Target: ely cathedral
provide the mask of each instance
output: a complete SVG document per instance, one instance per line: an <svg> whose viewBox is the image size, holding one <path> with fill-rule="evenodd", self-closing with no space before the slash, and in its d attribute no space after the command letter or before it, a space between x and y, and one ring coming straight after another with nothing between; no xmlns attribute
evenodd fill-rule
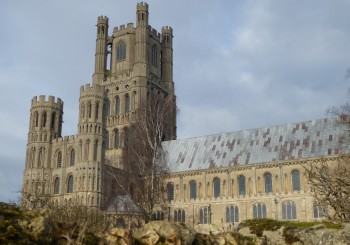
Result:
<svg viewBox="0 0 350 245"><path fill-rule="evenodd" d="M164 121L164 132L162 146L165 153L165 160L169 170L164 187L168 210L154 210L158 217L166 217L170 220L185 222L193 225L210 223L221 224L235 223L252 218L270 218L284 220L300 220L309 221L323 217L323 213L313 200L304 167L310 163L320 163L325 160L329 162L338 161L339 145L344 129L335 119L324 119L221 134L184 139L176 139L176 100L173 77L173 32L171 27L163 27L160 33L149 25L148 4L138 2L136 14L136 25L130 23L116 27L109 36L108 17L101 16L97 19L96 36L95 69L92 78L92 83L81 86L80 91L77 135L62 137L63 103L60 98L40 96L32 99L30 113L30 121L23 179L23 205L29 208L39 207L43 204L26 196L47 196L54 205L71 205L78 204L103 209L113 190L105 170L110 168L122 170L127 167L127 140L133 133L133 125L137 122L140 111L147 110L150 96L171 100Z"/></svg>

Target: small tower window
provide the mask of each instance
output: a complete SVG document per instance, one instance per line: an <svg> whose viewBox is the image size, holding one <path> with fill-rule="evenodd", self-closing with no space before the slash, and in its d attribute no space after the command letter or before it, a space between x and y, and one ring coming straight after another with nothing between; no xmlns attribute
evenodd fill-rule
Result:
<svg viewBox="0 0 350 245"><path fill-rule="evenodd" d="M72 149L70 155L70 166L74 166L75 162L75 151L76 150Z"/></svg>
<svg viewBox="0 0 350 245"><path fill-rule="evenodd" d="M88 118L91 118L91 102L88 102L87 108L88 114Z"/></svg>
<svg viewBox="0 0 350 245"><path fill-rule="evenodd" d="M153 45L152 50L151 60L151 64L155 67L157 67L158 61L158 53L156 45Z"/></svg>
<svg viewBox="0 0 350 245"><path fill-rule="evenodd" d="M98 120L99 116L98 117L99 113L99 103L97 102L95 106L96 106L95 109L95 119Z"/></svg>
<svg viewBox="0 0 350 245"><path fill-rule="evenodd" d="M56 115L54 111L51 116L51 129L54 129Z"/></svg>
<svg viewBox="0 0 350 245"><path fill-rule="evenodd" d="M60 150L57 155L57 168L60 168L62 164L62 154Z"/></svg>
<svg viewBox="0 0 350 245"><path fill-rule="evenodd" d="M38 112L35 112L34 115L34 123L35 127L38 127Z"/></svg>
<svg viewBox="0 0 350 245"><path fill-rule="evenodd" d="M114 147L117 148L119 147L119 133L118 129L115 129L114 132Z"/></svg>
<svg viewBox="0 0 350 245"><path fill-rule="evenodd" d="M126 44L124 42L120 42L117 47L117 61L122 61L126 60Z"/></svg>
<svg viewBox="0 0 350 245"><path fill-rule="evenodd" d="M120 114L120 100L118 95L115 100L115 114L118 115Z"/></svg>
<svg viewBox="0 0 350 245"><path fill-rule="evenodd" d="M97 160L98 148L98 142L97 140L94 144L94 148L93 159L95 162Z"/></svg>
<svg viewBox="0 0 350 245"><path fill-rule="evenodd" d="M42 116L42 127L46 127L47 115L45 111Z"/></svg>
<svg viewBox="0 0 350 245"><path fill-rule="evenodd" d="M127 94L125 97L125 113L131 112L130 111L130 96Z"/></svg>

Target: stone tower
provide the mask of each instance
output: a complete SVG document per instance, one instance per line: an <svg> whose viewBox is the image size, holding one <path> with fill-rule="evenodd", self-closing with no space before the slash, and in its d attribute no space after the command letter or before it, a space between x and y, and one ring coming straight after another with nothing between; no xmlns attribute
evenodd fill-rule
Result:
<svg viewBox="0 0 350 245"><path fill-rule="evenodd" d="M26 204L30 207L39 207L46 204L45 197L50 194L50 185L52 178L51 156L52 152L52 140L61 136L63 109L63 102L58 98L56 102L55 99L52 95L46 100L45 96L40 96L39 99L35 96L32 100L30 114L30 121L26 154L26 160L23 181L23 196L28 195L25 198Z"/></svg>
<svg viewBox="0 0 350 245"><path fill-rule="evenodd" d="M128 138L133 132L133 125L138 121L138 112L148 109L149 97L153 96L167 98L171 101L164 123L165 127L163 140L171 140L176 139L176 98L174 92L173 71L172 27L162 27L162 33L158 32L149 25L149 14L148 3L137 3L136 18L136 27L131 23L114 28L110 36L107 16L101 16L97 18L96 33L95 68L92 77L92 85L86 84L80 88L78 124L78 134L71 136L61 136L63 108L63 102L59 99L55 102L52 96L46 102L44 96L40 96L39 101L35 96L32 102L30 125L28 137L27 152L23 182L23 201L25 205L35 207L48 200L56 205L77 204L99 207L103 207L113 191L106 172L107 168L123 169L126 163Z"/></svg>

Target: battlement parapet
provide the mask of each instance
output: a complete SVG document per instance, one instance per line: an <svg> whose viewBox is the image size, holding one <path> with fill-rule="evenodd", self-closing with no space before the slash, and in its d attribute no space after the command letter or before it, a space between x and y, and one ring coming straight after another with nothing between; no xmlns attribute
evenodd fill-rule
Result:
<svg viewBox="0 0 350 245"><path fill-rule="evenodd" d="M148 4L145 2L140 2L138 3L137 4L137 11L147 11L148 13Z"/></svg>
<svg viewBox="0 0 350 245"><path fill-rule="evenodd" d="M131 31L133 32L135 30L134 25L133 23L127 23L126 26L124 24L119 26L120 27L114 27L113 32L114 34L118 34L116 33L126 31Z"/></svg>
<svg viewBox="0 0 350 245"><path fill-rule="evenodd" d="M162 26L162 32L163 36L165 34L171 34L172 36L173 31L172 27L168 26L164 26L163 28Z"/></svg>
<svg viewBox="0 0 350 245"><path fill-rule="evenodd" d="M48 96L48 98L46 101L46 96L44 95L40 95L39 98L39 100L37 96L35 96L33 97L32 102L32 106L45 106L58 107L63 108L63 102L59 97L55 102L55 97L53 96Z"/></svg>
<svg viewBox="0 0 350 245"><path fill-rule="evenodd" d="M89 84L82 85L80 88L80 96L88 95L92 94L101 93L103 92L103 90L101 86L94 84L96 85L92 85L88 83Z"/></svg>
<svg viewBox="0 0 350 245"><path fill-rule="evenodd" d="M108 17L104 16L99 16L97 22L97 24L108 24L108 19L109 21Z"/></svg>

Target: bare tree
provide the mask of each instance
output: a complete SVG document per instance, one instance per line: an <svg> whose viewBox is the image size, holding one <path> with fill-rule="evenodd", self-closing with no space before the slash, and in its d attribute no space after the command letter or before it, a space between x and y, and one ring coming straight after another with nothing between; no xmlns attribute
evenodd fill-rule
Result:
<svg viewBox="0 0 350 245"><path fill-rule="evenodd" d="M110 171L114 180L117 184L117 195L127 195L133 202L136 207L138 212L144 217L146 223L152 219L153 212L156 207L165 212L166 208L165 192L164 187L164 178L168 172L164 153L161 142L166 139L168 130L171 130L172 125L169 122L169 115L173 110L173 100L171 96L164 98L157 96L149 96L148 100L143 108L136 111L136 119L130 128L128 135L124 135L124 147L125 151L124 166L122 170L118 170L114 169ZM133 213L136 209L131 209Z"/></svg>
<svg viewBox="0 0 350 245"><path fill-rule="evenodd" d="M29 184L23 186L22 190L20 191L21 195L21 206L25 208L32 209L42 208L46 207L50 204L51 196L47 189L46 190L47 181L45 180L38 180L31 182L31 186L29 186Z"/></svg>
<svg viewBox="0 0 350 245"><path fill-rule="evenodd" d="M350 162L349 155L340 153L336 159L327 159L323 158L318 162L309 164L304 167L308 177L308 180L312 190L312 194L319 206L323 210L323 214L330 219L350 222ZM337 117L336 123L344 129L343 135L340 136L339 145L340 152L347 152L350 145L350 103L346 103L346 104L328 109L328 114ZM332 209L333 212L328 213L328 206Z"/></svg>
<svg viewBox="0 0 350 245"><path fill-rule="evenodd" d="M89 207L85 206L74 205L72 206L51 206L47 209L48 217L52 223L61 224L68 229L60 229L66 231L62 236L67 242L67 244L83 244L84 238L86 237L87 233L91 233L95 234L106 231L108 228L108 224L104 216L99 209Z"/></svg>
<svg viewBox="0 0 350 245"><path fill-rule="evenodd" d="M337 220L349 222L350 220L350 167L349 156L345 155L341 155L333 160L322 158L319 162L310 164L305 167L309 183L312 189L312 194L323 214L331 220ZM332 208L333 212L328 212L328 207Z"/></svg>

